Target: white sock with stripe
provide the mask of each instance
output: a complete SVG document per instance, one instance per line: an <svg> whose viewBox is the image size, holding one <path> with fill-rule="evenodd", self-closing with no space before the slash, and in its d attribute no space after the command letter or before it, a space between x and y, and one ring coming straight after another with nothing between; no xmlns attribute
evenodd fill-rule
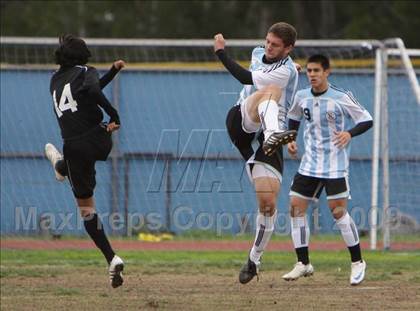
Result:
<svg viewBox="0 0 420 311"><path fill-rule="evenodd" d="M310 234L310 229L308 223L307 225L306 217L291 217L291 232L293 243L295 248L308 247Z"/></svg>
<svg viewBox="0 0 420 311"><path fill-rule="evenodd" d="M347 246L350 247L354 246L358 244L359 244L359 239L358 232L353 220L350 215L346 212L346 214L336 221L337 226L340 230L343 238Z"/></svg>
<svg viewBox="0 0 420 311"><path fill-rule="evenodd" d="M250 253L250 260L257 264L259 264L260 259L269 241L274 230L277 213L277 210L273 215L268 217L263 215L264 214L259 213L256 220L256 235L253 246Z"/></svg>

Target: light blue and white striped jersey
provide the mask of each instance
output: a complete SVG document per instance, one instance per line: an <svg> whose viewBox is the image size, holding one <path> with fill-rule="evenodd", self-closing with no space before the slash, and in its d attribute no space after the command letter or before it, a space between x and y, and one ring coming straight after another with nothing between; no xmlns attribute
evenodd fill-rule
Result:
<svg viewBox="0 0 420 311"><path fill-rule="evenodd" d="M257 90L259 90L269 85L277 85L283 90L279 103L281 110L285 115L292 104L292 100L297 88L298 78L298 73L292 58L289 56L277 62L270 64L263 63L263 57L265 53L264 47L255 47L252 53L251 63L249 69L252 73L253 85L244 85L237 102L237 106L243 104L245 100ZM285 123L281 121L281 128L285 129Z"/></svg>
<svg viewBox="0 0 420 311"><path fill-rule="evenodd" d="M300 90L296 93L293 104L288 113L288 118L293 120L300 121L305 117L304 134L304 138L305 150L299 168L299 173L303 175L321 178L339 178L348 176L349 159L350 149L350 143L344 148L339 148L335 146L333 140L334 136L334 131L349 131L355 124L371 120L372 118L368 111L360 105L350 92L343 90L331 85L330 84L326 92L317 96L313 95L310 88Z"/></svg>

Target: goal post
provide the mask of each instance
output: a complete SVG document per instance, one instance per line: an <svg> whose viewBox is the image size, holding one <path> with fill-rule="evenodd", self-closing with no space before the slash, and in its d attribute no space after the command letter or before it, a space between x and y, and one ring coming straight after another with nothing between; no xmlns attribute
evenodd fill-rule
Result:
<svg viewBox="0 0 420 311"><path fill-rule="evenodd" d="M390 201L390 158L389 151L390 147L389 142L389 108L390 104L388 101L388 62L391 57L395 56L401 58L402 69L407 76L415 100L420 106L420 89L418 79L412 64L410 57L420 57L420 49L406 49L403 42L400 38L388 39L384 41L384 48L377 51L381 54L377 58L377 63L381 71L380 79L381 89L379 98L382 103L375 103L375 113L380 114L380 118L375 118L382 123L376 127L381 128L380 138L382 161L382 188L381 192L383 200L382 207L382 224L381 222L382 231L383 249L387 250L391 249L391 233L392 219ZM376 249L377 240L376 235L376 226L371 226L371 249ZM372 207L377 206L377 202L372 202ZM415 170L410 173L418 174ZM416 154L414 154L414 161L416 161ZM374 165L378 168L378 163ZM419 150L416 151L418 156Z"/></svg>
<svg viewBox="0 0 420 311"><path fill-rule="evenodd" d="M378 206L379 167L380 147L381 106L383 94L382 89L383 91L384 65L385 65L383 56L384 52L381 47L376 50L375 57L375 81L374 104L374 111L373 116L374 120L373 129L372 163L371 197L370 222L370 249L376 249L377 239Z"/></svg>

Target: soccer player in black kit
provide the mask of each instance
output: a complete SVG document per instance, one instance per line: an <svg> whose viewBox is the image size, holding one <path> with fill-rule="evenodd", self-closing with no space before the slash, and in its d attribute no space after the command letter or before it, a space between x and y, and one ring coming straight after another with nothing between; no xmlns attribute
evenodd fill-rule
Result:
<svg viewBox="0 0 420 311"><path fill-rule="evenodd" d="M115 254L104 232L100 219L95 211L95 204L93 194L96 183L95 174L95 162L106 160L112 148L111 133L120 127L120 121L118 113L103 94L102 90L115 76L125 64L122 60L116 61L108 72L100 79L96 68L86 65L91 54L87 46L83 40L71 35L65 35L59 38L59 46L55 53L55 60L60 67L51 78L50 91L53 98L53 106L60 127L63 140L63 157L51 143L45 145L45 153L53 166L57 180L62 181L68 176L86 231L103 254L108 262L111 286L115 288L121 286L123 282L122 273L124 266L122 259ZM109 124L103 123L103 114L100 107L110 116Z"/></svg>

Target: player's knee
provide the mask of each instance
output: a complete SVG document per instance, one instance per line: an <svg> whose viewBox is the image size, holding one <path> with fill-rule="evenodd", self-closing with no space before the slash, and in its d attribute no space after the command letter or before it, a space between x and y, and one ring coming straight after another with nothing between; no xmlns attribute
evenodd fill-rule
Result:
<svg viewBox="0 0 420 311"><path fill-rule="evenodd" d="M265 94L270 97L270 98L275 100L279 100L281 96L281 89L279 86L272 84L271 84L261 89L261 92Z"/></svg>
<svg viewBox="0 0 420 311"><path fill-rule="evenodd" d="M293 196L292 196L290 200L290 216L293 217L301 217L305 216L306 209L302 206L301 205L299 199Z"/></svg>
<svg viewBox="0 0 420 311"><path fill-rule="evenodd" d="M266 196L259 198L259 209L260 213L271 216L274 215L276 208L276 199L274 195L270 195Z"/></svg>
<svg viewBox="0 0 420 311"><path fill-rule="evenodd" d="M81 207L83 206L79 206L79 208L80 214L83 219L87 218L95 213L95 208L91 206L87 207L88 206Z"/></svg>
<svg viewBox="0 0 420 311"><path fill-rule="evenodd" d="M78 204L80 214L82 218L85 218L95 213L95 205L93 195L93 193L87 192L86 191L86 195L82 196L76 196L77 206Z"/></svg>
<svg viewBox="0 0 420 311"><path fill-rule="evenodd" d="M299 199L295 196L291 196L290 199L290 203L291 207L295 207L299 205Z"/></svg>
<svg viewBox="0 0 420 311"><path fill-rule="evenodd" d="M265 205L267 206L260 206L259 211L259 212L265 216L271 217L272 216L275 214L276 208L275 206Z"/></svg>
<svg viewBox="0 0 420 311"><path fill-rule="evenodd" d="M290 216L293 217L304 217L305 215L305 209L297 205L291 205L290 208Z"/></svg>
<svg viewBox="0 0 420 311"><path fill-rule="evenodd" d="M339 219L343 216L345 215L346 211L346 207L345 207L341 205L330 205L329 207L333 216L335 219Z"/></svg>

